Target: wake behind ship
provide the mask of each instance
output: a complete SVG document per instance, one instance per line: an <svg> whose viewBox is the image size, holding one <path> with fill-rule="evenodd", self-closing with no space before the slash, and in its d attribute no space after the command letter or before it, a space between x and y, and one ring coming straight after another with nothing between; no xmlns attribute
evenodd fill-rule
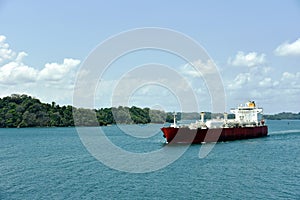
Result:
<svg viewBox="0 0 300 200"><path fill-rule="evenodd" d="M188 125L183 125L179 126L176 122L176 117L174 113L174 123L169 127L165 127L161 128L167 143L193 143L214 142L227 141L256 138L267 136L268 132L268 127L266 126L262 116L263 109L256 107L254 101L250 101L243 105L231 110L231 112L235 115L235 119L227 119L227 113L224 113L224 119L216 119L208 120L204 123L204 117L205 113L201 112L201 119L195 122Z"/></svg>

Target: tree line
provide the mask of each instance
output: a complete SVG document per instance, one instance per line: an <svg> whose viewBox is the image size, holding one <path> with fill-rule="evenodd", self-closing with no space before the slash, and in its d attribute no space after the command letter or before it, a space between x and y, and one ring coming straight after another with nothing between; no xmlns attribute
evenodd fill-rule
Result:
<svg viewBox="0 0 300 200"><path fill-rule="evenodd" d="M120 106L117 108L110 108L92 109L78 108L68 105L61 106L53 102L51 104L47 103L42 103L40 100L24 94L20 95L15 94L0 99L0 128L11 127L9 128L20 127L65 127L77 125L80 126L96 126L100 125L102 126L119 123L126 124L137 124L156 123L173 122L172 113L168 113L158 110L152 110L148 108L139 108L135 106L130 107L124 107Z"/></svg>
<svg viewBox="0 0 300 200"><path fill-rule="evenodd" d="M11 128L18 127L54 127L83 126L104 126L112 124L136 124L159 123L173 123L173 112L166 112L159 110L154 110L147 108L140 108L135 106L127 107L120 106L118 107L94 109L76 108L69 105L65 106L61 106L53 102L51 104L47 103L42 103L40 100L24 94L21 95L15 94L0 99L0 128L11 127ZM265 115L264 118L272 120L287 119L300 119L300 112L298 113L283 112L275 115ZM182 113L178 112L175 119L178 121L182 119L189 120L200 119L199 113ZM207 112L205 114L205 120L222 116L222 114L218 114ZM234 118L234 114L229 114L228 118Z"/></svg>
<svg viewBox="0 0 300 200"><path fill-rule="evenodd" d="M273 120L280 120L285 119L296 120L300 120L300 112L298 113L284 112L282 112L277 114L271 115L264 115L265 120L266 119Z"/></svg>

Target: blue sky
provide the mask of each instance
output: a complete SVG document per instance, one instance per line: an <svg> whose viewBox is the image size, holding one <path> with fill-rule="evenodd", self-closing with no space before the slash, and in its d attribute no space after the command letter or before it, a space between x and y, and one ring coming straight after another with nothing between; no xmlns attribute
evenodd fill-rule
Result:
<svg viewBox="0 0 300 200"><path fill-rule="evenodd" d="M300 25L300 1L291 0L283 1L276 0L264 1L136 1L7 1L0 0L0 97L16 93L24 93L35 96L46 102L56 101L60 104L72 104L72 98L74 82L81 63L97 45L113 35L132 29L146 27L158 27L171 29L187 35L203 46L217 66L220 72L225 90L227 109L250 99L256 100L259 104L265 108L265 113L274 113L284 111L300 112ZM110 100L109 95L112 89L112 85L116 84L121 75L133 65L154 61L168 64L183 74L192 85L202 81L188 73L191 68L184 68L184 61L174 57L160 53L148 51L141 54L137 54L123 58L116 62L103 78L104 81L97 99L98 107L110 107ZM139 106L144 106L162 108L168 110L176 110L176 103L168 102L164 97L158 98L161 90L155 86L142 88L136 92L130 102ZM210 98L204 84L201 92L197 93L203 105L202 110L210 110Z"/></svg>

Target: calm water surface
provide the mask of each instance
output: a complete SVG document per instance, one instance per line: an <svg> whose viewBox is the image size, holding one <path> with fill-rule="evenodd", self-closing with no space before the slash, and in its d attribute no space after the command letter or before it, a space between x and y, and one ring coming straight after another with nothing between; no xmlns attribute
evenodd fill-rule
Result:
<svg viewBox="0 0 300 200"><path fill-rule="evenodd" d="M257 198L264 199L300 199L300 121L268 121L269 131L269 137L232 142L218 143L206 158L198 159L200 145L193 145L184 153L182 157L167 167L157 171L149 173L135 174L117 171L109 168L90 155L81 142L75 128L39 128L17 129L0 129L0 199L106 199L110 198L137 199L251 199ZM127 150L135 152L147 152L162 148L164 144L164 140L159 129L161 125L150 125L143 128L147 129L156 130L157 134L151 138L141 139L135 139L128 135L122 133L117 126L104 127L105 132L115 144Z"/></svg>

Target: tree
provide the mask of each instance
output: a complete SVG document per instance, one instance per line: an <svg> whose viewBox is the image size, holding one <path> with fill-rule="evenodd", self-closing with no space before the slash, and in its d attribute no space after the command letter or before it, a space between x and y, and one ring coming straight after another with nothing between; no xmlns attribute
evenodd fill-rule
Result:
<svg viewBox="0 0 300 200"><path fill-rule="evenodd" d="M36 120L36 116L35 114L28 111L25 111L23 115L22 116L22 121L19 126L22 127L33 127L37 125Z"/></svg>

